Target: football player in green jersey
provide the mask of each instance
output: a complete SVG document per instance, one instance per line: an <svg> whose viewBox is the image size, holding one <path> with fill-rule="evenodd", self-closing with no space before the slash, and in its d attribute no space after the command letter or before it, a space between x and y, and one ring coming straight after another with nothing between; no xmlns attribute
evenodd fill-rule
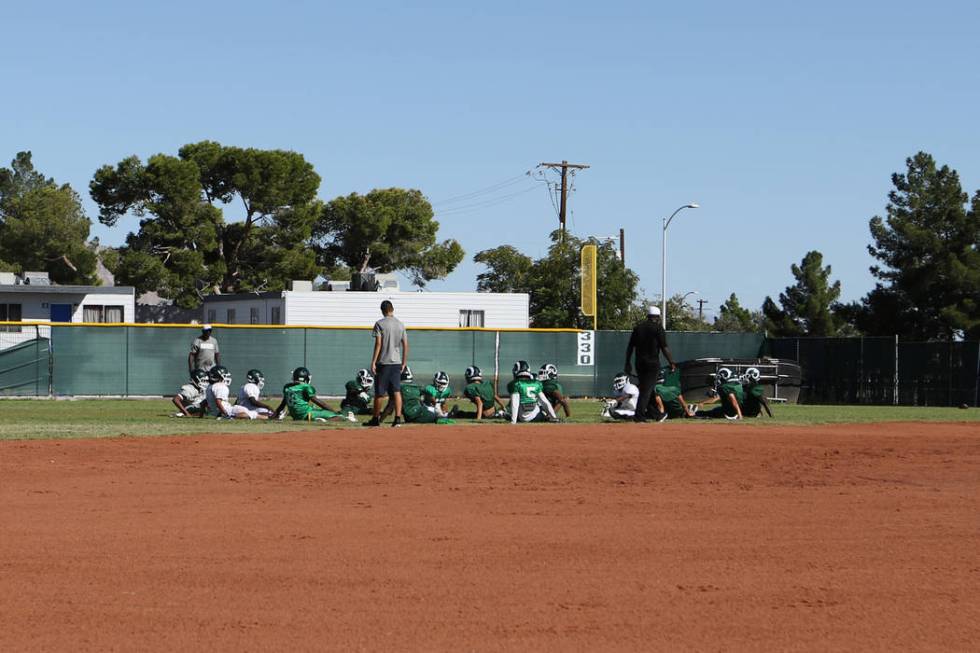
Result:
<svg viewBox="0 0 980 653"><path fill-rule="evenodd" d="M371 392L374 382L374 375L367 369L359 369L355 378L345 383L345 397L341 403L341 412L351 412L356 415L361 414L365 415L373 413Z"/></svg>
<svg viewBox="0 0 980 653"><path fill-rule="evenodd" d="M445 409L445 405L447 401L452 395L448 374L443 371L439 371L434 374L432 384L426 386L422 392L422 399L424 404L435 411L440 417L446 417L447 413ZM455 416L455 408L454 406L453 415L448 416Z"/></svg>
<svg viewBox="0 0 980 653"><path fill-rule="evenodd" d="M729 368L721 367L715 375L715 396L708 400L700 403L698 407L698 417L717 418L724 417L731 420L737 420L742 418L742 410L741 406L744 400L744 391L741 384ZM701 411L704 406L720 402L721 405L706 413Z"/></svg>
<svg viewBox="0 0 980 653"><path fill-rule="evenodd" d="M741 377L744 393L744 400L742 406L742 412L744 417L758 417L764 409L767 415L771 418L773 415L768 401L765 396L765 388L761 381L761 373L759 369L754 367L749 367Z"/></svg>
<svg viewBox="0 0 980 653"><path fill-rule="evenodd" d="M492 384L483 381L481 368L472 365L465 370L464 377L467 383L463 391L463 396L475 404L476 410L474 414L466 416L474 417L478 420L496 417L498 414L495 406L499 404L502 413L504 409L502 401L497 395Z"/></svg>
<svg viewBox="0 0 980 653"><path fill-rule="evenodd" d="M539 370L537 379L542 382L544 394L551 404L555 407L561 406L567 418L571 417L570 406L563 387L558 381L558 370L556 365L549 363L545 363Z"/></svg>
<svg viewBox="0 0 980 653"><path fill-rule="evenodd" d="M406 366L400 374L403 413L406 423L422 423L453 424L453 420L443 417L436 412L434 407L426 405L423 400L423 389L415 384L414 377L410 367ZM380 417L382 422L393 410L393 404L389 400Z"/></svg>
<svg viewBox="0 0 980 653"><path fill-rule="evenodd" d="M514 378L508 385L507 391L510 396L510 405L511 423L515 425L518 421L529 422L545 418L549 421L555 422L559 421L550 403L543 393L543 384L534 378L527 361L519 360L514 365L512 370Z"/></svg>
<svg viewBox="0 0 980 653"><path fill-rule="evenodd" d="M299 420L323 422L333 419L345 419L356 423L356 419L352 413L343 414L333 411L316 396L316 389L310 384L311 375L308 369L304 367L298 367L293 371L292 382L285 385L283 389L283 398L272 417L277 418L287 413L295 420Z"/></svg>
<svg viewBox="0 0 980 653"><path fill-rule="evenodd" d="M662 370L663 376L662 382L654 386L654 397L657 414L654 418L661 423L669 418L695 417L695 413L688 405L681 392L680 369L672 370L668 367Z"/></svg>

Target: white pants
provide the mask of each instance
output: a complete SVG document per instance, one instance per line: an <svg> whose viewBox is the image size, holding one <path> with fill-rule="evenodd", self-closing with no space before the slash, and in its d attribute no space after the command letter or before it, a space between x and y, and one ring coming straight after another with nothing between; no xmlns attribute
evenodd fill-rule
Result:
<svg viewBox="0 0 980 653"><path fill-rule="evenodd" d="M536 403L532 404L524 404L520 403L518 394L512 394L510 404L511 421L512 423L533 421L541 415L542 411L550 418L555 419L556 415L552 406L543 393L538 395Z"/></svg>
<svg viewBox="0 0 980 653"><path fill-rule="evenodd" d="M251 410L241 405L232 405L234 406L229 406L227 416L231 418L236 418L241 415L245 415L251 420L257 419L259 413L257 411Z"/></svg>

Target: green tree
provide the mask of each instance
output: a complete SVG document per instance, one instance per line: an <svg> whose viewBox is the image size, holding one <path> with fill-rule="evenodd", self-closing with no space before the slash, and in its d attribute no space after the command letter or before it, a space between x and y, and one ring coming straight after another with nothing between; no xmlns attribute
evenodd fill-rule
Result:
<svg viewBox="0 0 980 653"><path fill-rule="evenodd" d="M0 168L0 265L11 271L47 271L52 281L62 284L98 284L96 274L97 256L93 247L87 243L91 224L84 212L79 196L68 184L58 185L53 179L45 177L34 169L31 151L17 153L10 168Z"/></svg>
<svg viewBox="0 0 980 653"><path fill-rule="evenodd" d="M365 195L356 193L336 198L325 205L314 225L313 242L320 264L328 269L340 264L361 272L371 268L380 272L407 271L414 284L422 288L427 282L447 276L464 257L463 249L456 240L447 240L440 243L435 239L440 224L434 219L431 205L420 191L412 189L389 188L373 190Z"/></svg>
<svg viewBox="0 0 980 653"><path fill-rule="evenodd" d="M678 293L668 298L667 305L667 324L666 328L672 331L709 331L711 328L709 324L699 318L693 306L686 301L685 295Z"/></svg>
<svg viewBox="0 0 980 653"><path fill-rule="evenodd" d="M580 239L568 233L562 238L556 230L551 234L552 244L549 248L547 256L535 261L508 245L482 251L474 256L474 260L487 266L487 270L477 276L477 289L486 292L526 292L530 294L531 326L546 328L570 327L591 328L593 318L580 315L581 246L591 243L597 245L597 261L599 285L597 292L598 308L597 322L600 329L631 329L637 314L637 275L620 261L612 244Z"/></svg>
<svg viewBox="0 0 980 653"><path fill-rule="evenodd" d="M939 169L931 155L921 152L906 160L906 173L891 175L894 189L889 192L885 218L874 216L869 223L873 243L867 249L878 262L870 270L880 282L864 301L866 315L858 319L873 333L895 333L917 339L949 339L959 335L980 338L980 191L976 192L971 201L962 188L957 172L944 165Z"/></svg>
<svg viewBox="0 0 980 653"><path fill-rule="evenodd" d="M804 257L800 265L792 265L791 270L796 282L779 295L779 306L769 297L766 297L763 306L766 330L771 334L781 336L832 336L837 334L838 326L832 308L839 298L841 290L840 281L830 284L831 266L824 267L822 254L817 251L810 251Z"/></svg>
<svg viewBox="0 0 980 653"><path fill-rule="evenodd" d="M717 331L746 332L756 332L762 329L763 318L761 312L755 311L742 307L736 295L732 293L728 299L720 306L719 314L714 321L713 328Z"/></svg>
<svg viewBox="0 0 980 653"><path fill-rule="evenodd" d="M203 293L282 289L291 278L313 278L318 272L314 252L307 246L320 206L315 197L321 179L301 154L290 151L229 147L208 140L183 146L176 157L163 154L153 155L144 163L134 156L97 170L89 187L93 200L100 206L100 221L111 226L129 212L141 217L139 231L128 235L114 272L120 279L141 291L154 290L186 309L197 306ZM235 220L225 221L225 212L240 204Z"/></svg>

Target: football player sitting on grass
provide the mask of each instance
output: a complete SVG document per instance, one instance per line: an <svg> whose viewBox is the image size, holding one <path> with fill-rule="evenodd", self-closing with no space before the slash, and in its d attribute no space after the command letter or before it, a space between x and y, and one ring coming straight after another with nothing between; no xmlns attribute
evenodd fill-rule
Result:
<svg viewBox="0 0 980 653"><path fill-rule="evenodd" d="M556 365L549 363L542 365L538 373L538 380L542 382L544 395L555 408L561 406L567 418L571 417L570 405L562 387L558 380L558 370Z"/></svg>
<svg viewBox="0 0 980 653"><path fill-rule="evenodd" d="M242 385L238 393L236 404L238 406L243 406L248 410L267 417L275 411L260 399L261 392L264 387L264 376L260 370L252 369L246 373L246 383Z"/></svg>
<svg viewBox="0 0 980 653"><path fill-rule="evenodd" d="M742 411L743 417L757 417L761 415L763 408L770 419L773 415L770 406L765 396L765 387L761 383L761 373L759 369L754 367L749 367L741 377L741 381L743 386L744 398L742 405Z"/></svg>
<svg viewBox="0 0 980 653"><path fill-rule="evenodd" d="M400 375L401 382L402 410L406 423L426 423L451 424L455 422L443 416L436 412L435 406L424 404L423 399L423 391L414 381L414 376L409 366L405 366ZM393 403L389 400L380 417L382 423L394 409Z"/></svg>
<svg viewBox="0 0 980 653"><path fill-rule="evenodd" d="M304 367L298 367L293 372L292 381L283 387L283 399L275 411L273 417L280 418L285 415L287 411L292 419L297 420L323 422L336 419L345 419L352 422L357 421L353 413L342 414L334 411L316 396L316 389L310 384L311 375L308 369Z"/></svg>
<svg viewBox="0 0 980 653"><path fill-rule="evenodd" d="M476 412L467 416L480 420L498 416L496 405L499 405L502 413L504 409L502 401L496 394L494 387L491 383L483 381L481 369L477 366L472 366L465 369L464 376L467 383L463 391L463 396L471 401L476 406Z"/></svg>
<svg viewBox="0 0 980 653"><path fill-rule="evenodd" d="M341 411L350 412L356 415L363 414L373 414L371 389L374 383L374 377L369 369L361 369L357 371L356 378L349 381L345 384L346 395L341 404Z"/></svg>
<svg viewBox="0 0 980 653"><path fill-rule="evenodd" d="M544 394L542 382L535 379L527 361L521 360L515 362L512 370L514 379L508 384L507 391L510 396L510 415L512 424L546 419L551 422L556 422L560 421L555 413L554 409Z"/></svg>
<svg viewBox="0 0 980 653"><path fill-rule="evenodd" d="M180 412L175 413L173 417L199 416L206 411L206 392L208 385L208 374L204 370L194 369L190 375L190 382L181 386L180 391L171 399Z"/></svg>
<svg viewBox="0 0 980 653"><path fill-rule="evenodd" d="M622 373L615 376L612 383L612 387L615 397L603 400L604 408L600 417L620 420L633 418L635 414L639 392L638 387L630 382L629 375Z"/></svg>
<svg viewBox="0 0 980 653"><path fill-rule="evenodd" d="M697 405L696 410L698 417L709 418L724 418L732 420L741 419L743 415L741 405L744 400L744 392L743 387L730 369L723 367L716 372L714 383L715 388L713 397ZM704 406L720 402L720 405L707 412L703 412Z"/></svg>
<svg viewBox="0 0 980 653"><path fill-rule="evenodd" d="M229 400L232 375L226 367L219 365L214 367L209 371L210 383L206 392L208 408L208 412L220 419L267 419L268 415L261 415L241 405L232 405ZM205 413L201 412L202 418Z"/></svg>
<svg viewBox="0 0 980 653"><path fill-rule="evenodd" d="M447 373L443 371L439 371L434 374L432 384L426 386L422 392L422 399L424 404L435 411L441 417L454 417L457 411L455 405L450 412L452 414L447 414L445 407L446 402L452 395L452 391L449 384L449 378Z"/></svg>
<svg viewBox="0 0 980 653"><path fill-rule="evenodd" d="M676 369L672 372L668 366L663 371L664 377L661 383L655 385L654 395L656 414L652 415L659 423L669 419L695 417L695 411L688 406L681 392L680 370ZM650 410L654 410L653 404Z"/></svg>

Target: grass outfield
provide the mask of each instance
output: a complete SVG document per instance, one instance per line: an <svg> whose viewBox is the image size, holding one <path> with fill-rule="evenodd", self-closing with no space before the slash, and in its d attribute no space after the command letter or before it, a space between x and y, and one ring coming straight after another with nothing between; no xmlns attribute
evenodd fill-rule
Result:
<svg viewBox="0 0 980 653"><path fill-rule="evenodd" d="M172 435L207 433L275 432L331 428L349 428L355 426L347 422L337 422L312 424L288 420L271 422L219 421L212 419L172 418L173 406L168 400L110 400L89 399L85 400L0 400L0 440L81 438L94 437ZM950 408L871 406L814 406L776 405L774 409L775 419L761 418L738 423L718 419L718 427L738 428L740 424L773 425L794 425L899 421L975 421L980 423L980 410ZM599 423L599 405L596 401L577 400L573 402L573 423ZM457 420L461 425L471 420Z"/></svg>

